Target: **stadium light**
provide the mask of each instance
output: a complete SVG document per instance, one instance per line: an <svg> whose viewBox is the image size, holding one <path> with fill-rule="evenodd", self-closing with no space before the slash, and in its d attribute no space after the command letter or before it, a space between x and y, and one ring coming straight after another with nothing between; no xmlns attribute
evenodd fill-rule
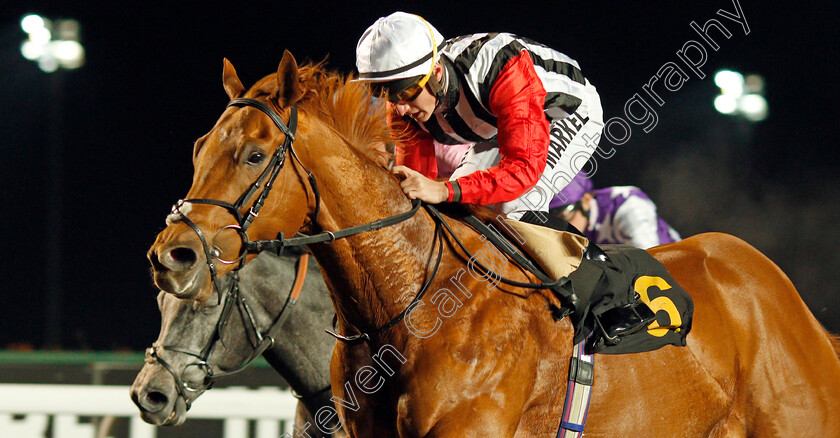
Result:
<svg viewBox="0 0 840 438"><path fill-rule="evenodd" d="M738 111L746 118L751 121L760 121L766 119L768 111L768 105L765 98L758 94L747 94L738 101Z"/></svg>
<svg viewBox="0 0 840 438"><path fill-rule="evenodd" d="M723 114L732 114L736 111L738 107L738 103L736 98L730 95L722 94L717 96L714 100L714 106L717 111Z"/></svg>
<svg viewBox="0 0 840 438"><path fill-rule="evenodd" d="M27 39L20 46L21 53L26 59L37 62L41 70L48 73L56 72L59 68L70 69L75 69L80 67L84 64L85 54L83 46L79 43L79 23L72 19L64 19L53 21L35 14L28 14L21 19L21 27L27 35Z"/></svg>
<svg viewBox="0 0 840 438"><path fill-rule="evenodd" d="M85 51L79 41L80 25L76 20L68 19L50 20L34 13L22 17L20 24L27 36L20 47L21 54L27 59L36 62L41 70L47 73L59 72L47 76L45 92L50 95L50 103L45 110L46 122L45 154L47 180L45 203L46 220L45 271L44 321L45 325L44 346L49 349L62 346L63 308L63 284L62 267L64 258L62 245L63 233L63 162L65 114L64 109L64 76L59 69L76 69L84 65Z"/></svg>
<svg viewBox="0 0 840 438"><path fill-rule="evenodd" d="M720 94L714 98L714 106L717 111L727 115L740 116L752 122L757 122L766 119L769 111L769 106L763 95L764 89L764 81L762 77L754 74L746 76L738 72L730 70L721 70L714 75L714 82L721 89Z"/></svg>
<svg viewBox="0 0 840 438"><path fill-rule="evenodd" d="M45 20L41 17L35 14L30 14L23 17L21 21L21 26L25 33L30 34L38 30L46 27Z"/></svg>
<svg viewBox="0 0 840 438"><path fill-rule="evenodd" d="M715 73L714 80L715 84L721 89L721 93L727 95L739 96L743 94L745 82L744 76L740 73L729 70L723 70Z"/></svg>

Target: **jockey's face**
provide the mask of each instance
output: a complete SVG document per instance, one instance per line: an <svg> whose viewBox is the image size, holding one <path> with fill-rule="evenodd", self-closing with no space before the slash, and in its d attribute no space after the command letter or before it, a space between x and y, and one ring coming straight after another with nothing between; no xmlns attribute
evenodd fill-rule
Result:
<svg viewBox="0 0 840 438"><path fill-rule="evenodd" d="M563 219L580 231L583 232L589 225L589 217L578 209L574 209L571 213L564 215ZM581 199L581 205L584 210L588 212L590 209L590 205L593 199L592 195L586 192Z"/></svg>
<svg viewBox="0 0 840 438"><path fill-rule="evenodd" d="M427 84L415 99L408 101L400 101L394 104L395 111L401 116L407 115L419 122L425 122L429 120L433 113L437 105L437 99L435 95L430 92ZM434 68L433 73L438 81L442 81L443 70L440 63L436 63Z"/></svg>

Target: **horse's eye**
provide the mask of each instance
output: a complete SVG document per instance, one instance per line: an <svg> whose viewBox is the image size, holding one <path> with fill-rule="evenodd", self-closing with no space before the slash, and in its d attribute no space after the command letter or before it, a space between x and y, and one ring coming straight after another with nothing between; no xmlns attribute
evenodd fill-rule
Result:
<svg viewBox="0 0 840 438"><path fill-rule="evenodd" d="M247 160L247 164L256 165L261 163L265 159L265 155L263 153L259 152L254 152L249 156Z"/></svg>

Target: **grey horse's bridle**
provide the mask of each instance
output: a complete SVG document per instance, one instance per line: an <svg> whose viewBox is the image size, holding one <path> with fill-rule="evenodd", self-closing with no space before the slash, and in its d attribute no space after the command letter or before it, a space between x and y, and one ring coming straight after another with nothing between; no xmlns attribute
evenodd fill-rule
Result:
<svg viewBox="0 0 840 438"><path fill-rule="evenodd" d="M189 410L191 402L188 392L194 393L209 389L213 386L215 379L236 374L244 370L260 355L275 344L275 340L297 301L302 290L308 264L309 254L304 254L298 259L295 280L283 307L269 329L264 333L260 331L245 298L239 291L238 273L234 273L230 286L225 294L222 310L210 338L201 351L197 353L175 345L163 345L155 343L145 351L145 359L147 363L159 363L169 372L175 381L176 389ZM254 349L248 358L233 370L214 372L212 364L207 361L217 343L221 341L223 333L233 311L234 306L238 308L247 337ZM188 364L179 372L159 354L163 351L171 351L194 357L198 361ZM200 384L195 385L185 380L184 376L190 367L197 367L203 372L204 378Z"/></svg>

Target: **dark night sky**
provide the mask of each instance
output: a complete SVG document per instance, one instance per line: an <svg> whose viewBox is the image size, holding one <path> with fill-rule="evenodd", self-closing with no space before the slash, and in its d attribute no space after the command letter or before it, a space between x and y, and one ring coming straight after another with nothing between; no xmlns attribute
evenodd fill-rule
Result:
<svg viewBox="0 0 840 438"><path fill-rule="evenodd" d="M275 70L285 48L299 58L319 59L329 54L330 66L344 72L353 69L355 44L362 31L378 17L400 9L423 15L447 37L482 31L508 31L540 41L574 57L601 94L607 118L622 115L624 104L667 62L679 62L676 53L688 40L700 40L688 24L718 18L733 34L729 40L719 36L720 51L708 50L704 80L694 76L677 92L663 92L658 124L649 134L636 127L629 142L616 148L616 156L600 163L594 180L598 186L637 184L654 197L663 216L685 236L707 231L725 231L743 238L767 254L787 272L819 319L832 331L840 331L838 280L840 261L835 248L840 246L838 168L837 66L840 7L836 2L813 2L796 6L740 1L751 32L746 36L739 24L714 15L720 9L735 11L731 0L679 3L656 0L637 7L635 2L435 2L226 2L227 6L181 2L5 2L0 8L0 88L4 100L0 128L0 179L2 206L3 303L0 307L0 348L12 342L44 343L45 249L56 242L46 240L46 174L49 109L63 105L63 201L63 345L68 348L141 348L155 339L159 322L145 254L172 203L187 193L192 173L190 158L193 140L210 129L228 100L221 86L222 58L230 58L246 86ZM57 77L44 75L18 52L24 35L17 23L28 12L79 19L88 60L82 69L62 74L61 97L51 88ZM717 91L710 77L721 67L764 76L771 117L753 126L715 113L710 104Z"/></svg>

